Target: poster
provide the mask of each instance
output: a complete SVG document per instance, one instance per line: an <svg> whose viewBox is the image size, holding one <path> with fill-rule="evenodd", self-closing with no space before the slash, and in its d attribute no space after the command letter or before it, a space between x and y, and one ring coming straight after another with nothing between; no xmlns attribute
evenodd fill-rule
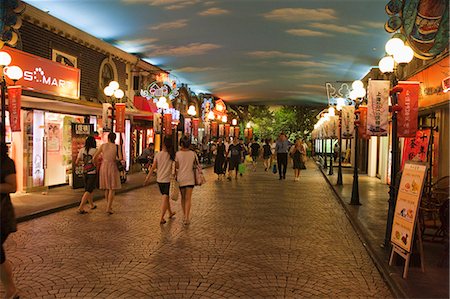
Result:
<svg viewBox="0 0 450 299"><path fill-rule="evenodd" d="M21 130L20 124L21 124L20 114L21 108L21 93L22 91L21 86L15 86L8 86L8 100L9 120L10 128L12 132L20 132Z"/></svg>
<svg viewBox="0 0 450 299"><path fill-rule="evenodd" d="M422 191L426 175L427 167L426 163L416 163L407 161L404 166L399 188L395 210L391 235L391 242L407 252L411 252L415 226L417 219L418 210L420 203Z"/></svg>
<svg viewBox="0 0 450 299"><path fill-rule="evenodd" d="M344 106L342 109L342 138L347 139L349 139L353 137L354 129L354 123L355 117L354 113L355 109L354 106Z"/></svg>
<svg viewBox="0 0 450 299"><path fill-rule="evenodd" d="M72 123L71 141L72 147L72 176L73 180L72 187L73 189L85 187L84 186L83 163L77 164L75 163L80 149L84 146L86 138L92 133L94 129L93 124Z"/></svg>
<svg viewBox="0 0 450 299"><path fill-rule="evenodd" d="M194 136L197 138L198 136L199 120L200 119L193 119L192 125L193 135Z"/></svg>
<svg viewBox="0 0 450 299"><path fill-rule="evenodd" d="M363 133L369 136L387 136L388 130L389 120L389 94L390 82L387 80L370 80L368 87L368 93L367 116L367 133Z"/></svg>
<svg viewBox="0 0 450 299"><path fill-rule="evenodd" d="M406 161L427 162L428 147L431 135L431 129L427 129L423 130L418 130L415 137L411 138L406 138L405 137L401 168L402 170Z"/></svg>
<svg viewBox="0 0 450 299"><path fill-rule="evenodd" d="M367 126L367 117L368 107L366 106L361 106L358 108L359 114L359 121L358 132L358 136L363 139L369 139L368 131Z"/></svg>
<svg viewBox="0 0 450 299"><path fill-rule="evenodd" d="M60 150L61 143L62 139L61 130L61 126L60 122L48 122L46 123L47 139L47 151L50 152L59 152Z"/></svg>
<svg viewBox="0 0 450 299"><path fill-rule="evenodd" d="M115 106L116 111L115 116L115 120L116 130L114 130L118 133L125 133L125 107L126 109L125 103L117 103Z"/></svg>
<svg viewBox="0 0 450 299"><path fill-rule="evenodd" d="M398 113L398 130L397 137L414 137L418 128L418 106L419 86L419 82L415 82L401 81L397 86L403 88L402 92L397 94L398 104L402 109Z"/></svg>
<svg viewBox="0 0 450 299"><path fill-rule="evenodd" d="M108 103L103 103L102 106L102 120L103 132L108 132L112 131L112 105Z"/></svg>

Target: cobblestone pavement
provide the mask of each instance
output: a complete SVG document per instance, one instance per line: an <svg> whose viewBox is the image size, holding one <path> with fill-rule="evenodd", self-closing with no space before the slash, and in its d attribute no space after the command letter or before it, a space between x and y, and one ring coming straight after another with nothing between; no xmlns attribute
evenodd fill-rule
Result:
<svg viewBox="0 0 450 299"><path fill-rule="evenodd" d="M99 208L85 215L79 215L72 209L19 224L19 231L7 239L7 256L13 264L15 276L23 298L81 297L86 298L233 298L238 297L255 298L346 297L393 297L322 176L311 163L308 170L304 171L300 182L294 182L291 168L286 181L279 181L277 176L259 169L256 173L248 173L236 181L217 181L211 170L207 170L207 184L194 190L191 225L183 227L180 202L174 204L178 217L164 225L159 226L159 192L155 185L119 195L114 205L116 213L110 216L106 215L104 200L98 202Z"/></svg>

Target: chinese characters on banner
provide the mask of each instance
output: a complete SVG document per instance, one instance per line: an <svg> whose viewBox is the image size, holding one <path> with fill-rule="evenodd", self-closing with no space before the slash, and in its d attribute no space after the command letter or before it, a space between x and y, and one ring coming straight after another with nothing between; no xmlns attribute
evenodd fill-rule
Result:
<svg viewBox="0 0 450 299"><path fill-rule="evenodd" d="M172 135L172 114L166 113L168 114L164 114L164 133L167 135Z"/></svg>
<svg viewBox="0 0 450 299"><path fill-rule="evenodd" d="M402 170L406 161L410 161L425 162L427 161L427 157L428 147L430 139L431 131L429 128L424 130L420 130L416 132L416 136L412 138L405 138L404 148L402 158L402 164L401 168Z"/></svg>
<svg viewBox="0 0 450 299"><path fill-rule="evenodd" d="M369 136L386 136L388 131L389 121L389 107L388 103L390 82L387 80L370 80L368 87L368 94L367 117L367 133L363 133Z"/></svg>
<svg viewBox="0 0 450 299"><path fill-rule="evenodd" d="M358 108L359 114L359 121L358 132L358 136L363 139L367 139L369 138L367 127L367 117L368 107L366 106L361 106Z"/></svg>
<svg viewBox="0 0 450 299"><path fill-rule="evenodd" d="M193 136L198 137L198 133L199 119L193 119L192 123L193 135Z"/></svg>
<svg viewBox="0 0 450 299"><path fill-rule="evenodd" d="M219 135L220 137L224 135L224 126L225 125L221 124L219 126Z"/></svg>
<svg viewBox="0 0 450 299"><path fill-rule="evenodd" d="M124 133L125 131L125 103L118 103L115 105L116 111L115 117L116 125L116 132L120 133Z"/></svg>
<svg viewBox="0 0 450 299"><path fill-rule="evenodd" d="M211 123L212 137L216 137L218 132L218 123L214 121L214 122Z"/></svg>
<svg viewBox="0 0 450 299"><path fill-rule="evenodd" d="M402 81L397 85L402 88L403 88L402 92L398 93L398 103L402 108L400 112L398 112L398 137L414 137L418 128L418 106L419 86L419 82L412 82Z"/></svg>
<svg viewBox="0 0 450 299"><path fill-rule="evenodd" d="M230 133L230 124L225 124L224 132L224 136L227 137L229 137Z"/></svg>
<svg viewBox="0 0 450 299"><path fill-rule="evenodd" d="M341 111L342 115L342 138L347 139L352 138L354 131L354 125L355 117L354 113L355 109L354 106L344 106Z"/></svg>
<svg viewBox="0 0 450 299"><path fill-rule="evenodd" d="M21 107L21 90L22 92L21 86L8 86L8 103L9 115L10 127L12 132L20 132L21 130L20 123L21 123L20 119Z"/></svg>
<svg viewBox="0 0 450 299"><path fill-rule="evenodd" d="M253 128L249 128L248 133L248 138L251 139L253 138Z"/></svg>
<svg viewBox="0 0 450 299"><path fill-rule="evenodd" d="M244 137L247 138L248 138L248 130L246 127L244 130Z"/></svg>
<svg viewBox="0 0 450 299"><path fill-rule="evenodd" d="M339 116L330 116L330 137L333 139L337 139L339 136Z"/></svg>

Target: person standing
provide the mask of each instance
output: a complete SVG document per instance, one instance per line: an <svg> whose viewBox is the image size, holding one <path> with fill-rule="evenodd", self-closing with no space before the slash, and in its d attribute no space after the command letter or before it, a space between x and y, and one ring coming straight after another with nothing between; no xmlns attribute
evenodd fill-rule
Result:
<svg viewBox="0 0 450 299"><path fill-rule="evenodd" d="M263 155L265 170L267 172L269 168L270 170L271 164L271 157L272 155L270 143L270 139L265 139L265 143L263 146Z"/></svg>
<svg viewBox="0 0 450 299"><path fill-rule="evenodd" d="M99 185L100 189L105 190L105 199L107 200L107 204L106 211L109 215L113 214L112 208L112 204L115 196L115 191L121 188L121 184L119 172L116 161L117 159L122 160L122 153L118 149L118 147L115 143L116 138L116 134L111 131L108 135L108 142L104 144L103 143L95 154L93 158L95 162L102 155L102 162L99 173L100 181Z"/></svg>
<svg viewBox="0 0 450 299"><path fill-rule="evenodd" d="M279 180L286 179L286 175L288 159L289 143L285 134L281 133L276 143L276 148L278 168L279 176Z"/></svg>
<svg viewBox="0 0 450 299"><path fill-rule="evenodd" d="M220 180L223 178L221 177L225 175L224 169L225 161L225 146L223 142L222 138L219 138L216 147L216 156L215 160L214 171L218 176L218 180Z"/></svg>
<svg viewBox="0 0 450 299"><path fill-rule="evenodd" d="M242 151L243 157L241 161L241 163L245 163L245 159L246 157L249 153L249 148L244 142L243 138L239 138L239 146L241 147ZM239 172L239 175L242 176L243 176L243 172Z"/></svg>
<svg viewBox="0 0 450 299"><path fill-rule="evenodd" d="M174 174L172 171L173 169L175 157L174 149L172 143L172 139L169 137L165 137L163 145L162 150L155 155L153 163L151 169L145 179L144 186L148 184L156 169L157 181L162 198L161 207L161 213L160 224L166 224L165 216L166 212L169 211L169 219L172 219L175 214L172 210L170 204L169 195L170 187L170 183L171 179Z"/></svg>
<svg viewBox="0 0 450 299"><path fill-rule="evenodd" d="M295 175L294 177L294 181L299 181L301 168L302 169L304 169L304 162L303 162L305 158L306 152L302 142L300 139L297 139L294 146L292 147L290 151L290 155L293 161L293 167Z"/></svg>
<svg viewBox="0 0 450 299"><path fill-rule="evenodd" d="M228 150L229 154L230 157L228 171L229 169L228 176L228 180L232 181L231 180L231 176L234 169L235 172L235 179L237 179L238 172L240 163L243 162L244 157L243 154L243 147L239 144L238 143L236 138L233 139L233 144L230 145Z"/></svg>
<svg viewBox="0 0 450 299"><path fill-rule="evenodd" d="M0 175L1 179L0 186L1 200L0 219L1 223L0 230L1 243L0 262L0 276L5 292L5 298L19 298L13 276L12 266L6 258L5 251L3 246L10 233L12 233L17 231L15 214L13 206L11 202L10 195L11 193L15 193L17 189L17 182L15 164L13 160L9 158L7 146L4 142L0 142L0 164L1 170Z"/></svg>
<svg viewBox="0 0 450 299"><path fill-rule="evenodd" d="M229 166L229 157L230 159L229 147L232 143L230 139L230 137L226 137L225 142L224 140L225 152L225 160L223 168L224 174L226 173Z"/></svg>
<svg viewBox="0 0 450 299"><path fill-rule="evenodd" d="M95 209L97 206L93 202L93 192L96 186L97 180L97 170L93 160L93 158L96 152L96 139L92 136L87 136L84 147L80 149L76 161L76 165L83 161L84 175L84 183L85 191L82 197L78 210L78 214L84 214L88 212L84 208L85 202L89 202L91 210Z"/></svg>
<svg viewBox="0 0 450 299"><path fill-rule="evenodd" d="M185 136L181 138L180 143L181 149L175 154L176 170L176 176L180 187L181 197L181 203L184 216L183 222L185 226L190 224L190 216L192 195L195 184L194 167L195 160L199 164L198 159L195 153L189 149L190 145L189 137Z"/></svg>
<svg viewBox="0 0 450 299"><path fill-rule="evenodd" d="M252 139L250 147L250 149L252 160L253 172L255 172L257 167L257 160L259 156L260 150L260 145L255 138L255 140Z"/></svg>

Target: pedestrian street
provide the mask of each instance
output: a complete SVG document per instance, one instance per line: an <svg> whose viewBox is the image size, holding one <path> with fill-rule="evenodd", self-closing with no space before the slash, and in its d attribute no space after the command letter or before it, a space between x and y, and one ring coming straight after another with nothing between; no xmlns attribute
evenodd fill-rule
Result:
<svg viewBox="0 0 450 299"><path fill-rule="evenodd" d="M309 161L307 170L302 171L300 181L294 182L290 163L286 180L279 181L277 175L265 171L260 164L256 172L248 172L236 180L219 182L211 169L206 169L207 184L194 188L191 225L183 226L180 202L171 202L177 216L163 225L159 225L160 197L157 185L152 185L117 196L114 206L115 214L106 215L104 199L97 202L98 208L84 215L79 215L74 208L18 224L18 232L11 235L6 243L7 258L13 263L15 279L22 298L247 298L296 298L311 297L330 298L347 297L386 298L392 295L326 182L313 163Z"/></svg>

